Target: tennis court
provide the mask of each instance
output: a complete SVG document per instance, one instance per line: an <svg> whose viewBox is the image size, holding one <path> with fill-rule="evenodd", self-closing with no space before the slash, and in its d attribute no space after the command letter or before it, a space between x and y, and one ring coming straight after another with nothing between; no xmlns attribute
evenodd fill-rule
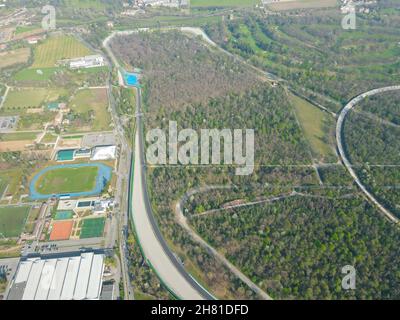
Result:
<svg viewBox="0 0 400 320"><path fill-rule="evenodd" d="M83 223L80 235L80 239L89 238L102 237L103 235L105 222L105 218L93 218L91 219L87 219L83 220Z"/></svg>
<svg viewBox="0 0 400 320"><path fill-rule="evenodd" d="M58 211L55 216L54 220L67 220L72 219L74 214L73 211Z"/></svg>
<svg viewBox="0 0 400 320"><path fill-rule="evenodd" d="M55 222L52 227L52 230L50 236L50 241L68 240L70 237L71 232L73 227L73 221L64 221L62 222Z"/></svg>

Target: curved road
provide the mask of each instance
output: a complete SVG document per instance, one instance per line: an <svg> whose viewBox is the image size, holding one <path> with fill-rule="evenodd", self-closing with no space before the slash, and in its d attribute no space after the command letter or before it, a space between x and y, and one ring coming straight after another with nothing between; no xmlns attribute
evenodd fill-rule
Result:
<svg viewBox="0 0 400 320"><path fill-rule="evenodd" d="M192 300L215 299L205 289L188 274L184 268L171 251L163 238L153 215L147 191L145 163L143 135L143 131L141 117L137 117L137 125L135 139L135 151L133 169L133 182L131 192L132 192L131 213L136 233L143 253L151 267L153 268L163 283L176 297L186 300ZM137 91L137 114L140 114L141 95L140 88Z"/></svg>
<svg viewBox="0 0 400 320"><path fill-rule="evenodd" d="M143 131L141 117L141 91L137 88L136 101L136 123L135 146L131 170L133 170L130 182L130 214L133 224L143 255L148 263L156 273L168 290L178 298L186 300L202 300L207 299L211 300L215 298L210 294L190 276L171 251L162 236L152 212L147 190L143 136ZM141 31L145 31L147 29L138 29L138 30L114 32L103 41L103 45L113 64L119 69L120 65L117 59L109 46L109 44L113 37L117 35L127 35Z"/></svg>
<svg viewBox="0 0 400 320"><path fill-rule="evenodd" d="M391 86L372 90L364 93L356 97L349 102L342 110L338 118L336 130L336 137L338 149L341 158L345 166L354 180L368 199L391 221L395 223L399 223L399 219L382 205L375 197L372 193L369 192L365 185L361 182L356 173L353 169L351 164L346 154L343 143L343 129L345 120L349 112L362 100L370 96L380 93L391 91L400 90L400 85L398 86Z"/></svg>

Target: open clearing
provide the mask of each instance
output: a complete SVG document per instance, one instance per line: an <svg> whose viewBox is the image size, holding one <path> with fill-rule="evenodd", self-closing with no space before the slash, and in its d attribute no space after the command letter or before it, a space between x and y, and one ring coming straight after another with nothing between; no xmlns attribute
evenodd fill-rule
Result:
<svg viewBox="0 0 400 320"><path fill-rule="evenodd" d="M270 4L268 4L268 8L273 10L276 11L280 11L300 9L324 8L330 7L334 7L338 5L338 1L334 0L289 0L287 1L283 1Z"/></svg>
<svg viewBox="0 0 400 320"><path fill-rule="evenodd" d="M245 7L254 6L260 3L260 0L192 0L190 3L192 8L193 7Z"/></svg>
<svg viewBox="0 0 400 320"><path fill-rule="evenodd" d="M15 141L28 140L32 141L36 139L38 134L37 132L25 132L17 133L19 132L16 132L12 133L0 134L0 141Z"/></svg>
<svg viewBox="0 0 400 320"><path fill-rule="evenodd" d="M107 109L108 105L108 100L107 93L106 89L85 89L78 91L71 103L71 109L75 112L79 114L84 115L89 113L93 113L94 117L91 124L91 130L97 131L106 130L110 129L110 125L111 121L110 115Z"/></svg>
<svg viewBox="0 0 400 320"><path fill-rule="evenodd" d="M17 237L21 234L30 210L29 205L24 207L0 207L0 238L6 238Z"/></svg>
<svg viewBox="0 0 400 320"><path fill-rule="evenodd" d="M51 37L37 47L34 52L34 62L31 68L48 68L55 67L58 61L61 60L75 58L84 56L88 55L92 52L76 39L72 36L67 36L64 35L60 36L55 36Z"/></svg>
<svg viewBox="0 0 400 320"><path fill-rule="evenodd" d="M27 149L25 148L29 145L33 144L33 140L21 140L19 141L4 141L0 142L0 152L12 152L23 151Z"/></svg>
<svg viewBox="0 0 400 320"><path fill-rule="evenodd" d="M28 108L34 108L41 107L44 103L49 102L56 101L59 97L67 94L67 90L60 88L13 88L9 93L3 107L7 112L7 109L14 110L18 110Z"/></svg>
<svg viewBox="0 0 400 320"><path fill-rule="evenodd" d="M324 126L328 120L327 114L317 108L305 100L298 97L290 93L290 99L295 109L296 115L304 132L306 138L309 142L313 152L320 157L329 156L333 156L332 149L326 141L328 139L328 135Z"/></svg>
<svg viewBox="0 0 400 320"><path fill-rule="evenodd" d="M0 53L0 69L4 68L23 63L27 63L29 59L31 53L29 48L20 48L20 49L9 51L4 52Z"/></svg>
<svg viewBox="0 0 400 320"><path fill-rule="evenodd" d="M63 168L51 170L43 174L38 180L36 184L36 190L41 194L47 195L48 194L59 194L91 191L95 186L96 178L98 174L98 168L94 165L93 167L71 168Z"/></svg>

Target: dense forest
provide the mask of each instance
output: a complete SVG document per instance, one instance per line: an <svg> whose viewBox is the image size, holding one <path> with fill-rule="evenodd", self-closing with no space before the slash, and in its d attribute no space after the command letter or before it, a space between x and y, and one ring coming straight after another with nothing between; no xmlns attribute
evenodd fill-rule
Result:
<svg viewBox="0 0 400 320"><path fill-rule="evenodd" d="M400 163L400 126L398 122L400 118L399 97L399 93L387 93L377 95L361 102L349 116L345 124L345 129L344 133L346 148L349 154L349 158L360 178L365 184L377 197L383 204L395 214L400 217L400 191L399 187L400 175L399 165Z"/></svg>
<svg viewBox="0 0 400 320"><path fill-rule="evenodd" d="M399 287L400 275L398 266L400 254L399 249L400 233L360 197L345 199L317 199L302 197L293 197L271 204L230 211L192 218L191 222L202 237L222 252L254 281L275 298L294 299L398 299L400 295ZM357 271L356 290L350 291L343 290L341 286L343 275L341 271L344 265L353 265Z"/></svg>
<svg viewBox="0 0 400 320"><path fill-rule="evenodd" d="M250 72L221 53L217 52L212 52L201 41L194 41L179 32L143 32L139 34L116 37L111 44L113 51L118 53L119 58L130 66L145 70L142 82L146 88L145 103L152 110L156 110L161 107L168 108L178 108L185 104L206 102L210 98L222 96L230 92L242 91L252 87L258 81Z"/></svg>

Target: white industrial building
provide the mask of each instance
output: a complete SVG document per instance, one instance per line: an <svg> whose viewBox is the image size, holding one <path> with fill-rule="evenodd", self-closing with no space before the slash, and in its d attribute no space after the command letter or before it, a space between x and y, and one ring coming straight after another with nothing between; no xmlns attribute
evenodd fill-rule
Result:
<svg viewBox="0 0 400 320"><path fill-rule="evenodd" d="M76 256L44 259L38 258L30 258L20 263L15 277L11 285L7 300L96 300L100 299L102 287L104 267L104 255L91 252Z"/></svg>
<svg viewBox="0 0 400 320"><path fill-rule="evenodd" d="M116 158L116 146L114 145L110 145L112 146L99 146L92 149L92 153L91 160L94 161L108 160L112 160Z"/></svg>
<svg viewBox="0 0 400 320"><path fill-rule="evenodd" d="M98 55L94 55L90 56L87 56L75 59L69 61L69 65L71 69L88 68L98 67L103 66L105 65L103 56Z"/></svg>

